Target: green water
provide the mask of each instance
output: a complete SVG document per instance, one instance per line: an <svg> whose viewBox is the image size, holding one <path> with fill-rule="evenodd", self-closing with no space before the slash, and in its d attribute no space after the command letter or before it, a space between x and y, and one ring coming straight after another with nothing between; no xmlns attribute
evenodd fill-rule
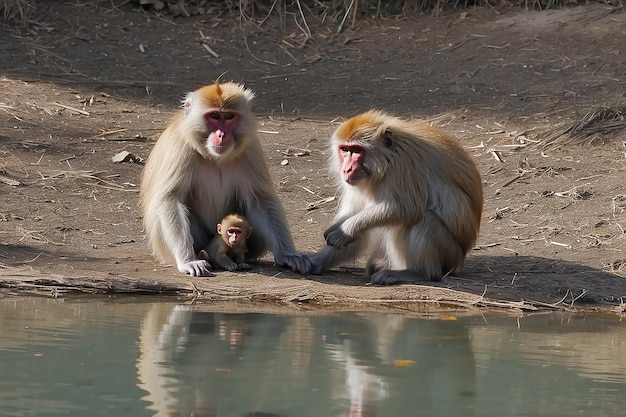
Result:
<svg viewBox="0 0 626 417"><path fill-rule="evenodd" d="M558 313L522 315L507 313L470 314L459 311L432 311L422 314L343 312L337 313L290 311L284 314L232 313L242 308L228 305L190 306L169 301L142 299L54 299L23 297L0 299L0 417L9 416L282 416L286 417L325 416L431 416L452 417L475 416L626 416L626 323L613 316L600 317Z"/></svg>

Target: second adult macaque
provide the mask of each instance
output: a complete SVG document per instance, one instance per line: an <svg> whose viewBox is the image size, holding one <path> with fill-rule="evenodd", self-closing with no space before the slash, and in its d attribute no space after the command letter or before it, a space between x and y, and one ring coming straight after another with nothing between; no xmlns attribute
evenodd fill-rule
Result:
<svg viewBox="0 0 626 417"><path fill-rule="evenodd" d="M315 274L343 262L353 260L367 248L371 250L365 272L374 284L388 284L419 281L439 281L462 266L467 252L472 248L478 236L483 202L481 177L470 156L455 139L440 130L423 123L402 120L379 111L369 111L345 121L333 134L331 142L331 170L341 181L341 195L339 209L334 222L324 233L327 246L313 256Z"/></svg>
<svg viewBox="0 0 626 417"><path fill-rule="evenodd" d="M200 251L199 258L207 260L213 265L229 271L242 270L250 269L250 265L246 263L247 243L246 243L252 232L252 228L242 216L236 214L232 214L225 217L217 226L217 234L205 250Z"/></svg>

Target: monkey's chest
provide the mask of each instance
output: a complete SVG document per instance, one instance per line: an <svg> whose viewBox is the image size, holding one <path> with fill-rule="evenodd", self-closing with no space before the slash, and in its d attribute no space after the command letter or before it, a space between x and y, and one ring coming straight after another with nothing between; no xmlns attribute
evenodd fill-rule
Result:
<svg viewBox="0 0 626 417"><path fill-rule="evenodd" d="M189 208L197 215L201 217L220 217L235 212L242 214L248 209L253 191L248 180L242 170L230 169L226 167L220 169L216 167L206 166L197 170L192 187L193 201L188 204Z"/></svg>

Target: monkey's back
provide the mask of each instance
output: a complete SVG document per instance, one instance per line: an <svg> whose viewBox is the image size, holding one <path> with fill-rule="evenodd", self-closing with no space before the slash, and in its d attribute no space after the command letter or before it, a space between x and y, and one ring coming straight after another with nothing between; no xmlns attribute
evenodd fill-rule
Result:
<svg viewBox="0 0 626 417"><path fill-rule="evenodd" d="M483 193L481 176L471 156L462 146L455 137L442 130L420 122L411 122L412 131L417 133L406 137L414 151L408 153L421 155L416 160L420 166L416 166L413 173L419 182L423 182L427 185L426 198L426 209L435 212L444 222L450 231L454 234L464 250L469 250L474 244L478 236L483 206ZM418 178L426 174L429 180L423 181Z"/></svg>

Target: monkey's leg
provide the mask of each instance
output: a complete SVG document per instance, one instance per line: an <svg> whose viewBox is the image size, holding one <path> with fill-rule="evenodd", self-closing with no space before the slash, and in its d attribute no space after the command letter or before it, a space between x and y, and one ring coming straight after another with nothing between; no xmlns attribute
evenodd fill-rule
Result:
<svg viewBox="0 0 626 417"><path fill-rule="evenodd" d="M381 270L389 268L389 260L384 257L382 253L377 253L372 255L368 261L365 270L366 277L371 278L373 274Z"/></svg>
<svg viewBox="0 0 626 417"><path fill-rule="evenodd" d="M452 271L462 264L464 255L458 243L438 216L427 210L423 219L409 230L404 232L404 238L395 240L398 245L394 245L394 240L388 240L387 245L387 255L391 260L390 269L383 269L373 274L371 280L372 284L388 285L406 282L420 282L441 281L443 274ZM393 260L404 262L406 266L402 267Z"/></svg>
<svg viewBox="0 0 626 417"><path fill-rule="evenodd" d="M207 251L208 250L202 249L198 254L198 259L207 261L209 264L210 266L210 257ZM209 267L212 268L212 266Z"/></svg>
<svg viewBox="0 0 626 417"><path fill-rule="evenodd" d="M381 270L386 269L406 269L406 263L401 263L397 256L393 260L389 258L388 254L392 252L397 253L400 249L396 243L404 239L404 232L398 227L387 227L385 228L376 228L370 231L370 245L372 252L367 262L365 270L366 277L371 279L372 275Z"/></svg>

